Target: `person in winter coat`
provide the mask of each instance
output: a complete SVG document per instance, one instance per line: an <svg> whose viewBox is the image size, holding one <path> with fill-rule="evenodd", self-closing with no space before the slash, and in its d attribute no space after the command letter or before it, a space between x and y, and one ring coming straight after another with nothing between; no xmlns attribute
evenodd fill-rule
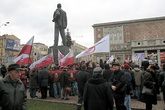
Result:
<svg viewBox="0 0 165 110"><path fill-rule="evenodd" d="M135 65L134 70L133 68L133 72L135 80L135 90L134 94L138 100L139 99L140 99L141 90L142 80L142 73L143 73L141 69L140 69L138 65Z"/></svg>
<svg viewBox="0 0 165 110"><path fill-rule="evenodd" d="M112 65L113 73L111 81L112 82L112 86L113 94L116 106L116 109L119 110L126 110L126 106L125 108L124 102L126 94L126 88L127 80L125 76L123 75L125 75L124 71L120 70L120 64L117 62L113 62Z"/></svg>
<svg viewBox="0 0 165 110"><path fill-rule="evenodd" d="M163 64L162 67L162 71L160 73L159 80L159 84L161 88L163 93L163 99L165 104L165 64ZM165 109L164 108L164 110L165 110Z"/></svg>
<svg viewBox="0 0 165 110"><path fill-rule="evenodd" d="M149 65L149 61L147 57L145 57L142 62L141 65L142 69L145 71L146 71Z"/></svg>
<svg viewBox="0 0 165 110"><path fill-rule="evenodd" d="M90 73L86 72L86 66L84 65L82 65L81 70L77 73L76 78L76 79L78 86L78 99L77 110L81 110L81 108L83 100L83 94L85 85L90 76Z"/></svg>
<svg viewBox="0 0 165 110"><path fill-rule="evenodd" d="M29 81L29 87L30 97L33 98L37 97L36 94L38 87L38 82L37 84L38 80L38 71L35 69L34 69L30 72Z"/></svg>
<svg viewBox="0 0 165 110"><path fill-rule="evenodd" d="M8 73L5 77L5 78L0 80L0 110L26 110L26 99L25 88L22 82L19 78L19 76L20 66L17 64L12 64L8 66Z"/></svg>
<svg viewBox="0 0 165 110"><path fill-rule="evenodd" d="M144 74L143 79L142 95L140 100L146 104L146 110L152 110L152 104L157 104L157 94L156 87L158 86L156 73L155 70L155 66L153 65L149 65L148 69L147 70ZM151 89L152 93L151 94L143 92L144 91L144 87L149 88L147 89Z"/></svg>
<svg viewBox="0 0 165 110"><path fill-rule="evenodd" d="M93 72L93 74L92 78L88 80L85 86L84 93L84 110L113 110L113 99L112 95L111 84L105 81L107 80L103 79L102 75L102 71L101 67L96 67Z"/></svg>
<svg viewBox="0 0 165 110"><path fill-rule="evenodd" d="M126 94L124 104L127 110L131 110L131 98L133 87L133 83L131 82L135 82L131 80L134 80L133 75L132 77L130 67L126 62L123 67L124 67L124 71L123 69L124 73L124 77L125 76L127 80L126 87Z"/></svg>
<svg viewBox="0 0 165 110"><path fill-rule="evenodd" d="M109 82L112 76L112 70L111 72L109 64L105 64L104 67L103 74L103 78L108 82Z"/></svg>
<svg viewBox="0 0 165 110"><path fill-rule="evenodd" d="M61 88L61 99L68 100L69 100L68 96L71 89L70 86L70 82L69 77L70 79L70 74L68 72L68 68L66 67L64 67L62 72L59 77L59 80Z"/></svg>
<svg viewBox="0 0 165 110"><path fill-rule="evenodd" d="M46 99L47 97L48 83L49 85L50 76L48 71L46 67L44 68L43 68L39 71L38 76L38 81L41 93L41 97L42 99Z"/></svg>

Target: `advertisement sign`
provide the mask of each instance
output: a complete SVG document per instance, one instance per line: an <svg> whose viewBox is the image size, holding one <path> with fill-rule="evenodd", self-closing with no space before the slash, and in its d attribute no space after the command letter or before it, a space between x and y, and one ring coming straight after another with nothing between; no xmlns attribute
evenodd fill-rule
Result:
<svg viewBox="0 0 165 110"><path fill-rule="evenodd" d="M160 58L161 64L165 63L165 52L160 52Z"/></svg>
<svg viewBox="0 0 165 110"><path fill-rule="evenodd" d="M6 39L6 49L15 50L20 50L20 42L17 40L10 39Z"/></svg>
<svg viewBox="0 0 165 110"><path fill-rule="evenodd" d="M145 58L145 54L143 53L135 53L132 57L132 61L136 63L135 64L139 65L140 67L141 65L141 63L144 58Z"/></svg>

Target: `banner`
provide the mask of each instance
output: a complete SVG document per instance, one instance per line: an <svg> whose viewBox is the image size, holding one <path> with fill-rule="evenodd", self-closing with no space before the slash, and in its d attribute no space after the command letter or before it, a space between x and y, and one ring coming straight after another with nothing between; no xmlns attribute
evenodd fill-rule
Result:
<svg viewBox="0 0 165 110"><path fill-rule="evenodd" d="M10 39L6 39L6 49L15 50L20 50L20 42L17 40Z"/></svg>

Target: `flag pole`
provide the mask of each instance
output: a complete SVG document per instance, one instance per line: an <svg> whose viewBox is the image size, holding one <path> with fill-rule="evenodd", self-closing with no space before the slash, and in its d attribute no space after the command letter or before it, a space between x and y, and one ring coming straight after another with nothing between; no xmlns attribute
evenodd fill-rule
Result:
<svg viewBox="0 0 165 110"><path fill-rule="evenodd" d="M109 36L109 59L111 55L110 54L110 34L108 34Z"/></svg>

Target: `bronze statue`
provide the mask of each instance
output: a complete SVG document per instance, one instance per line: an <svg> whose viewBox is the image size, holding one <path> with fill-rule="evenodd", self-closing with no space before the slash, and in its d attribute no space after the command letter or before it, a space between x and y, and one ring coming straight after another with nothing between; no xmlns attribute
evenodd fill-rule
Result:
<svg viewBox="0 0 165 110"><path fill-rule="evenodd" d="M55 65L58 65L58 46L59 32L60 34L62 39L63 47L67 48L67 41L65 33L65 30L67 26L67 18L66 13L65 11L61 9L61 4L59 4L61 3L57 4L57 8L54 13L53 18L53 20L51 21L55 22L54 33L54 43L53 52Z"/></svg>
<svg viewBox="0 0 165 110"><path fill-rule="evenodd" d="M53 18L53 20L51 21L55 22L55 32L54 36L55 34L54 38L55 36L54 42L54 46L58 46L59 33L59 31L62 39L62 42L65 47L66 45L66 41L65 30L67 26L67 19L66 12L65 11L61 9L61 4L59 4L61 3L57 4L57 8L54 13Z"/></svg>

